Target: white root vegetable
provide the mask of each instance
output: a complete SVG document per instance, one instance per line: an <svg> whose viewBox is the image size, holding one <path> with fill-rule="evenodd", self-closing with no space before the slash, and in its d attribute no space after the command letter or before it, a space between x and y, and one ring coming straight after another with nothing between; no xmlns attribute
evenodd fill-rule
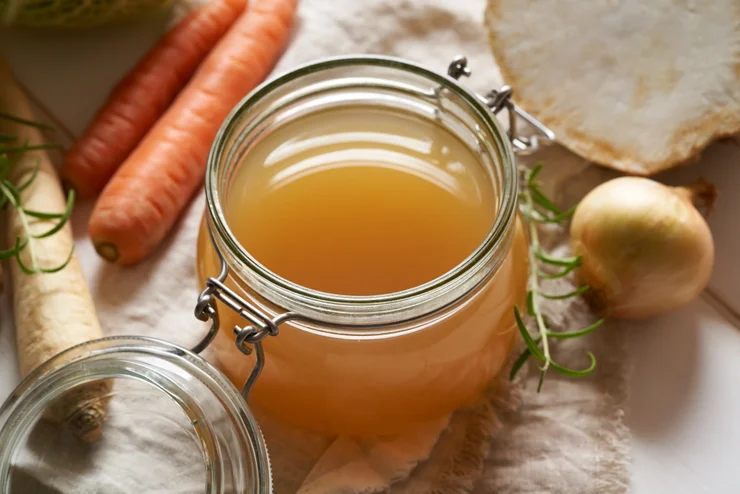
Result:
<svg viewBox="0 0 740 494"><path fill-rule="evenodd" d="M51 357L75 345L103 336L90 293L77 258L73 256L64 269L53 274L41 273L29 275L23 272L15 260L11 259L8 264L12 281L15 327L20 370L24 377ZM81 386L64 395L46 411L46 418L69 427L72 433L84 441L92 441L98 438L105 416L105 408L112 384L106 380ZM10 182L17 185L27 180L38 166L38 174L28 187L21 192L21 203L26 209L55 213L64 212L66 205L66 199L55 169L44 151L26 151L9 173ZM61 230L49 237L35 240L22 251L21 258L27 266L53 267L64 265L73 247L72 229L68 223ZM30 120L34 119L28 100L15 82L9 69L0 60L0 111ZM50 222L21 216L13 205L8 205L6 222L8 246L13 246L18 236L25 240L26 235L25 220L30 231L36 234L50 230ZM37 144L43 142L42 133L36 128L0 119L0 132L17 136L17 143Z"/></svg>
<svg viewBox="0 0 740 494"><path fill-rule="evenodd" d="M505 83L513 87L515 101L555 132L558 142L591 161L635 175L648 176L691 160L713 140L740 132L740 5L737 0L696 1L692 0L540 0L536 2L517 0L488 0L486 19L492 50Z"/></svg>
<svg viewBox="0 0 740 494"><path fill-rule="evenodd" d="M579 204L573 216L571 227L571 245L575 254L582 256L582 264L577 273L581 282L590 286L593 299L606 309L607 316L618 318L641 318L660 314L685 304L697 296L709 282L714 260L714 244L708 225L695 206L704 203L710 211L716 197L715 187L702 181L688 187L669 187L646 178L622 177L604 183L592 190Z"/></svg>

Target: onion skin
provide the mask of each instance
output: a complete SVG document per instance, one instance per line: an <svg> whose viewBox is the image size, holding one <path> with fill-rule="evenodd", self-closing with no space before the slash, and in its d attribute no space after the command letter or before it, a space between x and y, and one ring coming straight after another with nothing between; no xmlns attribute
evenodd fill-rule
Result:
<svg viewBox="0 0 740 494"><path fill-rule="evenodd" d="M710 278L714 260L714 244L708 225L693 203L701 196L716 194L712 185L700 184L693 188L672 188L646 178L634 177L622 177L604 183L592 190L577 207L571 225L571 246L574 254L582 256L582 264L577 273L580 282L591 287L591 298L606 311L608 317L631 319L644 318L664 313L690 302L705 288Z"/></svg>

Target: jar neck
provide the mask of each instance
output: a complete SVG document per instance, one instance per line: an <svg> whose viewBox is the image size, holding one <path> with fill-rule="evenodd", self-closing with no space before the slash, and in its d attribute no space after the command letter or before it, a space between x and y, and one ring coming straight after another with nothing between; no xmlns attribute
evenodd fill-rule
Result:
<svg viewBox="0 0 740 494"><path fill-rule="evenodd" d="M206 176L206 189L209 231L216 250L230 268L230 275L270 302L301 317L329 325L380 326L403 322L427 315L452 304L472 291L495 272L507 254L513 237L517 198L517 176L514 156L508 137L494 116L478 97L461 86L453 79L401 60L383 57L361 56L325 60L302 67L261 86L238 105L221 128L210 154ZM374 296L353 296L316 291L282 278L262 265L240 245L229 226L224 214L224 205L236 169L262 137L276 128L312 112L345 106L348 101L360 105L383 105L409 112L431 120L455 134L476 153L498 199L496 221L479 247L455 268L432 281L404 291Z"/></svg>
<svg viewBox="0 0 740 494"><path fill-rule="evenodd" d="M253 417L239 394L225 378L201 358L188 351L165 342L148 338L117 337L98 340L77 346L51 359L24 380L0 410L0 486L9 486L14 460L24 446L30 431L52 403L67 392L80 386L105 380L113 380L114 394L116 387L115 380L130 379L149 385L168 396L187 416L193 426L192 433L200 447L206 479L203 492L210 494L224 494L241 493L268 494L271 490L270 466L264 441ZM125 396L116 394L112 400L126 400Z"/></svg>

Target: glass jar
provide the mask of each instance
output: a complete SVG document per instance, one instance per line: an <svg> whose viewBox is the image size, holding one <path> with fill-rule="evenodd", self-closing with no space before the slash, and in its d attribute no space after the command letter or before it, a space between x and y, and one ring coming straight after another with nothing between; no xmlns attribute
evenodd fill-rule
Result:
<svg viewBox="0 0 740 494"><path fill-rule="evenodd" d="M462 87L455 79L467 71L464 60L453 62L447 77L406 61L383 57L363 56L323 60L283 75L257 89L239 104L224 124L211 150L206 175L207 206L198 243L198 273L207 300L202 297L200 308L216 295L221 327L214 341L219 368L235 383L243 383L254 369L253 357L244 356L244 343L264 342L264 368L249 400L298 425L329 432L361 435L395 433L416 424L441 417L472 401L504 367L518 335L512 307L524 303L528 265L526 240L517 216L518 175L510 139L493 114L505 106L513 119L515 108L507 99L511 91L494 92L485 99ZM304 116L339 109L348 104L370 108L392 108L429 121L460 139L473 153L497 200L495 220L483 242L457 267L429 282L395 293L364 296L319 292L278 276L247 251L234 236L225 209L236 173L270 133ZM528 142L514 138L515 146L525 148Z"/></svg>
<svg viewBox="0 0 740 494"><path fill-rule="evenodd" d="M185 492L217 494L269 494L272 489L269 461L260 430L240 394L223 375L196 354L168 343L148 338L121 337L102 339L77 346L51 359L25 379L0 409L0 492L24 494L35 492L73 493L86 492ZM106 399L105 421L98 441L88 444L71 435L68 428L43 418L51 405L82 387L105 380L112 386L110 396L95 398Z"/></svg>

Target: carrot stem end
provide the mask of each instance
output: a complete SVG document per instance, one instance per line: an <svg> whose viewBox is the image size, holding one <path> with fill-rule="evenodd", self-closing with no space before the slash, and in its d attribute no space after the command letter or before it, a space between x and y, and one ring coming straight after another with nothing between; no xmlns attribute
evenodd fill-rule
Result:
<svg viewBox="0 0 740 494"><path fill-rule="evenodd" d="M98 254L104 259L110 262L115 262L119 259L120 255L118 248L112 243L108 242L102 242L98 243L95 243L95 249Z"/></svg>

